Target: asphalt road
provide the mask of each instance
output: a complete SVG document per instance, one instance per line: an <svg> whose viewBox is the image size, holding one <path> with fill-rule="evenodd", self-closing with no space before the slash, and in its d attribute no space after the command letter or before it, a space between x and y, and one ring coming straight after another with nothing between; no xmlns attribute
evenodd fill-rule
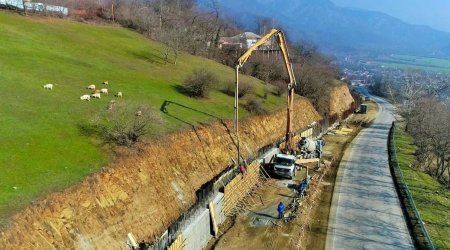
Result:
<svg viewBox="0 0 450 250"><path fill-rule="evenodd" d="M372 97L380 106L379 115L371 126L360 133L348 147L341 162L338 173L333 197L328 229L326 249L414 249L413 243L407 227L391 175L388 164L387 142L389 129L394 118L392 105L379 98Z"/></svg>

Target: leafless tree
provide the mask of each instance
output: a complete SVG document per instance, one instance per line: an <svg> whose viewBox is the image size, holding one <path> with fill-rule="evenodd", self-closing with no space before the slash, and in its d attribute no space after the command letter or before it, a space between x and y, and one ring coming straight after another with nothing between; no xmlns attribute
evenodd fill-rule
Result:
<svg viewBox="0 0 450 250"><path fill-rule="evenodd" d="M446 183L450 186L450 164L449 160L450 150L450 109L449 105L434 99L426 98L421 98L417 100L408 120L408 132L415 138L415 143L418 147L416 154L421 168L427 171L439 180Z"/></svg>
<svg viewBox="0 0 450 250"><path fill-rule="evenodd" d="M150 134L155 125L161 124L162 120L159 114L146 105L124 105L117 105L111 110L107 111L105 127L103 136L106 141L120 145L127 146L131 146L139 141L142 137Z"/></svg>

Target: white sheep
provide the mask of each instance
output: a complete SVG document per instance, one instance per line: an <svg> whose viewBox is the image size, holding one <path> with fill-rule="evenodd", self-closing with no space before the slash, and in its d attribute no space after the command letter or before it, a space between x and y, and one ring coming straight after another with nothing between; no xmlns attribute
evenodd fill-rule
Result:
<svg viewBox="0 0 450 250"><path fill-rule="evenodd" d="M116 97L118 97L122 98L122 92L118 92L116 95Z"/></svg>
<svg viewBox="0 0 450 250"><path fill-rule="evenodd" d="M92 84L93 85L90 85L86 88L88 89L95 90L96 88L96 86Z"/></svg>
<svg viewBox="0 0 450 250"><path fill-rule="evenodd" d="M101 97L100 93L95 93L90 96L95 99L95 98L100 99L101 99Z"/></svg>
<svg viewBox="0 0 450 250"><path fill-rule="evenodd" d="M90 101L90 96L88 95L84 95L80 97L80 100L85 100Z"/></svg>
<svg viewBox="0 0 450 250"><path fill-rule="evenodd" d="M108 81L104 81L103 84L105 85L109 85L109 82Z"/></svg>
<svg viewBox="0 0 450 250"><path fill-rule="evenodd" d="M53 88L53 84L47 84L42 86L44 87L42 88L52 90Z"/></svg>
<svg viewBox="0 0 450 250"><path fill-rule="evenodd" d="M108 89L104 88L103 88L99 91L103 94L108 94Z"/></svg>

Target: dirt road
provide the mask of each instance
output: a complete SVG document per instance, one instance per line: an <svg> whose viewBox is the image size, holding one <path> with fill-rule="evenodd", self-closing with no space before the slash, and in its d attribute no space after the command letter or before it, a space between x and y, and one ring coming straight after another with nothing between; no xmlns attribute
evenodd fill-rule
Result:
<svg viewBox="0 0 450 250"><path fill-rule="evenodd" d="M362 131L348 147L340 164L334 192L328 230L326 249L413 249L413 245L400 205L388 165L387 142L389 128L393 120L392 105L379 98L372 97L380 106L379 116L369 128Z"/></svg>
<svg viewBox="0 0 450 250"><path fill-rule="evenodd" d="M291 249L295 243L298 236L298 232L294 230L294 224L287 224L278 219L277 205L280 201L287 205L290 203L294 196L294 192L293 187L306 177L306 171L304 170L297 172L297 176L292 180L271 178L253 197L253 206L249 207L245 213L239 214L236 218L232 227L227 230L225 234L221 236L219 240L213 243L214 245L207 248L218 250L247 249ZM291 210L287 209L286 214Z"/></svg>

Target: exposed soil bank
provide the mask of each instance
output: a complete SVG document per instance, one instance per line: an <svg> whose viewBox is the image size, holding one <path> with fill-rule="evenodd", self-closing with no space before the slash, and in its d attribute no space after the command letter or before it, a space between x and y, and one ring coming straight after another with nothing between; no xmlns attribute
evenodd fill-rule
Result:
<svg viewBox="0 0 450 250"><path fill-rule="evenodd" d="M132 232L139 239L149 240L159 235L185 210L195 202L195 190L218 174L231 163L231 158L235 158L236 150L233 139L231 122L218 122L211 125L200 126L183 132L169 135L143 148L135 155L124 158L113 163L104 170L87 178L80 184L59 193L52 194L43 200L19 213L12 218L7 228L0 232L0 249L6 249L107 249L121 249L128 232ZM284 136L285 126L285 110L270 115L254 117L241 123L240 129L243 155L247 157L260 148ZM296 131L321 118L310 103L301 97L295 103L294 128Z"/></svg>
<svg viewBox="0 0 450 250"><path fill-rule="evenodd" d="M332 115L337 114L339 115L350 108L352 103L354 102L354 100L346 84L340 84L342 85L338 85L333 88L330 94L330 114Z"/></svg>

